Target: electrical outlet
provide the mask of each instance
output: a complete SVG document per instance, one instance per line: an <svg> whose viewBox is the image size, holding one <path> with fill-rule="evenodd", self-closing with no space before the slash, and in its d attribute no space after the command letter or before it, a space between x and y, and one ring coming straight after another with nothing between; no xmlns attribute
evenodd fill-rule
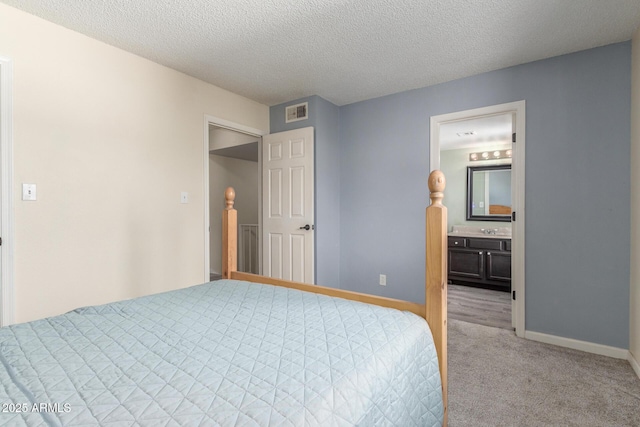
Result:
<svg viewBox="0 0 640 427"><path fill-rule="evenodd" d="M382 274L380 274L379 279L379 284L382 286L386 286L386 279L387 279L386 275Z"/></svg>

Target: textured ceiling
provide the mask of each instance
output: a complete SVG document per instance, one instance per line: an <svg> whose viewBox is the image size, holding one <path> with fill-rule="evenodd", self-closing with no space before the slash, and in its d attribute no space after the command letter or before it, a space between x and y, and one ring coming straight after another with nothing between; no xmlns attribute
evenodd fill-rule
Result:
<svg viewBox="0 0 640 427"><path fill-rule="evenodd" d="M435 84L488 71L630 39L640 20L640 0L298 0L92 0L0 0L5 3L265 104L272 105L310 95L318 95L338 105L342 105L406 90Z"/></svg>
<svg viewBox="0 0 640 427"><path fill-rule="evenodd" d="M478 118L440 124L440 147L441 151L484 146L488 144L498 145L501 144L511 144L512 132L512 114L502 114L498 115Z"/></svg>

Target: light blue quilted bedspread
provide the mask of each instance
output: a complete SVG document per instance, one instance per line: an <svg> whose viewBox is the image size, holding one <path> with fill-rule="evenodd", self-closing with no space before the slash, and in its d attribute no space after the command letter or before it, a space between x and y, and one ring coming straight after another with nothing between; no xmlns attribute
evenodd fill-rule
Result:
<svg viewBox="0 0 640 427"><path fill-rule="evenodd" d="M432 337L426 322L415 314L278 287L223 280L176 291L99 306L83 308L53 318L0 328L0 425L127 426L351 426L440 426L443 415L439 371Z"/></svg>

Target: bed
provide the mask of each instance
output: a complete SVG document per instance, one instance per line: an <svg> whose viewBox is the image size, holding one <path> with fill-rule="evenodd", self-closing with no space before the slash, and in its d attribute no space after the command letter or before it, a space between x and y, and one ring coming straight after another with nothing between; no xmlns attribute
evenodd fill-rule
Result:
<svg viewBox="0 0 640 427"><path fill-rule="evenodd" d="M174 291L98 306L80 308L60 316L0 328L0 425L23 426L161 425L166 426L214 425L239 426L446 425L446 209L441 204L445 176L436 171L428 178L432 202L427 211L426 305L237 272L237 213L233 207L234 191L226 191L227 207L223 213L223 280Z"/></svg>

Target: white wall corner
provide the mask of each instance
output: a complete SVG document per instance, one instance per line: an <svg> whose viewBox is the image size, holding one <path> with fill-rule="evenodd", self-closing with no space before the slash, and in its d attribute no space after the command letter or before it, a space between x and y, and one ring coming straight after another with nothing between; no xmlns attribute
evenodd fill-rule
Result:
<svg viewBox="0 0 640 427"><path fill-rule="evenodd" d="M586 352L594 354L606 356L618 359L628 360L630 357L630 352L626 349L609 346L578 340L535 332L530 331L526 331L524 338L544 343Z"/></svg>
<svg viewBox="0 0 640 427"><path fill-rule="evenodd" d="M640 379L640 364L632 352L628 352L628 360L636 374Z"/></svg>
<svg viewBox="0 0 640 427"><path fill-rule="evenodd" d="M640 216L640 192L632 186L630 199L631 203L631 222L630 233L631 237L630 254L630 300L629 328L630 332L629 343L630 352L629 361L640 378L640 369L639 365L640 355L640 263L640 245L637 240L640 235L640 227L638 223ZM640 165L640 47L640 27L635 32L632 39L631 101L631 115L630 119L631 127L631 182L637 182L640 176L638 169Z"/></svg>
<svg viewBox="0 0 640 427"><path fill-rule="evenodd" d="M14 279L14 224L13 201L13 100L12 96L13 78L13 65L11 59L0 56L0 155L1 187L0 232L3 239L0 261L0 289L1 309L0 326L13 324L15 320Z"/></svg>

